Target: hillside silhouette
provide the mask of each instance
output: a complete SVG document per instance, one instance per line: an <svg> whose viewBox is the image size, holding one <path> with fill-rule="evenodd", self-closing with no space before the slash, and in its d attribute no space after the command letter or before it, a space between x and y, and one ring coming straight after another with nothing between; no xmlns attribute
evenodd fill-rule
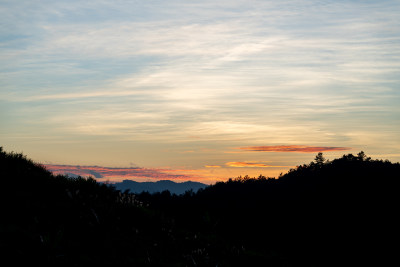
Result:
<svg viewBox="0 0 400 267"><path fill-rule="evenodd" d="M0 249L3 261L10 260L14 263L45 264L66 264L76 266L91 264L147 266L314 266L361 265L365 263L385 265L388 261L398 263L396 246L398 185L400 164L381 160L373 160L361 152L356 155L349 154L331 161L326 161L320 152L313 162L299 166L276 179L260 176L256 178L245 176L218 183L195 192L189 191L181 195L172 194L168 191L136 194L122 192L111 186L98 183L91 178L56 176L19 153L7 153L0 148L1 207L2 211Z"/></svg>

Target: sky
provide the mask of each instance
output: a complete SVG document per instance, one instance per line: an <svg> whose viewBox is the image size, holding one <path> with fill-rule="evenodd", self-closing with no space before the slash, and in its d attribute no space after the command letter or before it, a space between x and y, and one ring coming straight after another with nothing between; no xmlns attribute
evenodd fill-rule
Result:
<svg viewBox="0 0 400 267"><path fill-rule="evenodd" d="M362 151L373 158L400 162L400 1L346 1L342 0L244 1L151 1L71 1L8 1L0 0L0 145L7 151L21 152L55 172L94 176L98 180L111 182L129 179L140 181L167 179L178 181L190 180L211 183L242 175L276 177L294 167L312 161L318 152L323 152L326 158L333 159L346 154Z"/></svg>

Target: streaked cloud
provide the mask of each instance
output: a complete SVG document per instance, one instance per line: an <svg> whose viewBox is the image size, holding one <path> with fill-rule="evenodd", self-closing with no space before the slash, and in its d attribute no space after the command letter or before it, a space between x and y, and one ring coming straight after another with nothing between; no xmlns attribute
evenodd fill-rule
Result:
<svg viewBox="0 0 400 267"><path fill-rule="evenodd" d="M330 151L333 155L352 148L371 154L391 155L392 160L399 161L400 75L400 3L394 0L384 1L270 1L187 1L178 0L162 1L36 1L21 0L3 2L0 9L0 87L0 140L12 150L24 150L41 162L75 165L129 166L131 161L147 168L126 169L127 174L144 179L166 175L206 175L208 179L234 177L240 169L230 168L223 163L253 160L247 164L282 165L301 164L312 153ZM104 177L124 171L91 169L81 174ZM278 169L257 166L272 174ZM253 152L300 152L276 154L263 154ZM260 170L254 167L239 171L255 172ZM295 146L286 144L310 144L314 146ZM252 146L260 144L279 144L275 146ZM159 166L170 166L169 170Z"/></svg>
<svg viewBox="0 0 400 267"><path fill-rule="evenodd" d="M317 146L313 146L291 145L279 145L277 146L259 146L241 147L237 149L239 149L247 151L264 152L292 152L313 153L317 152L336 151L343 151L350 150L353 148L345 147L335 147Z"/></svg>
<svg viewBox="0 0 400 267"><path fill-rule="evenodd" d="M225 164L229 167L243 167L260 168L266 168L287 167L291 167L289 166L276 166L267 164L260 162L249 161L246 161L242 162L228 162Z"/></svg>
<svg viewBox="0 0 400 267"><path fill-rule="evenodd" d="M114 181L116 180L131 179L140 181L147 180L163 180L167 179L174 180L198 180L202 178L195 174L183 174L180 172L184 171L188 173L192 170L180 170L166 169L134 168L116 168L96 166L84 166L62 165L57 165L45 164L44 166L50 171L55 174L70 175L75 175L85 177L90 176L100 180L110 180Z"/></svg>

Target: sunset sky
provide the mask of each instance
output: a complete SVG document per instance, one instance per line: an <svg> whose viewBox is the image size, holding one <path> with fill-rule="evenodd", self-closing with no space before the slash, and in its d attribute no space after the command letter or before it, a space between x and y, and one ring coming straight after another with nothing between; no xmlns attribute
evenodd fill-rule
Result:
<svg viewBox="0 0 400 267"><path fill-rule="evenodd" d="M92 176L99 180L118 181L124 179L147 181L166 179L181 181L189 180L210 183L242 175L275 177L295 166L312 161L318 152L323 152L326 158L331 159L363 150L370 157L400 162L400 1L339 0L325 1L310 0L276 1L174 1L104 1L4 1L0 0L0 143L6 151L19 152L57 172Z"/></svg>

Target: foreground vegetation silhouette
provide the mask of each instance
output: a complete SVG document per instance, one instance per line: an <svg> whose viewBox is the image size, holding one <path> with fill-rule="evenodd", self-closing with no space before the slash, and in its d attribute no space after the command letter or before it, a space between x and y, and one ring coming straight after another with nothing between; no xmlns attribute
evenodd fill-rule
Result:
<svg viewBox="0 0 400 267"><path fill-rule="evenodd" d="M398 180L400 176L400 164L379 160L373 160L361 152L356 155L349 154L328 162L320 152L313 162L299 166L276 179L260 176L256 178L240 177L216 184L200 190L196 193L189 191L182 195L176 195L169 192L132 194L127 191L121 192L109 185L101 184L90 178L70 178L66 176L53 175L42 166L17 153L7 153L0 147L0 166L1 188L0 252L3 261L10 260L14 263L82 265L97 264L144 266L344 266L375 262L381 264L388 260L398 262L395 233L398 229Z"/></svg>

